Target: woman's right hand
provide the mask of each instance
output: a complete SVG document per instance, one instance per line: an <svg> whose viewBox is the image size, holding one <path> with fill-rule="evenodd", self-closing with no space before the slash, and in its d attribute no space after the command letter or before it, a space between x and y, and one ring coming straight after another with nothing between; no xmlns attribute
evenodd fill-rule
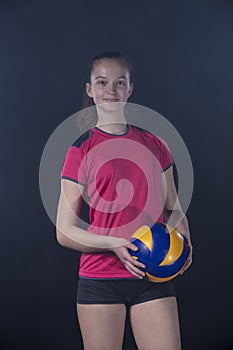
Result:
<svg viewBox="0 0 233 350"><path fill-rule="evenodd" d="M128 241L122 238L119 241L121 240L122 245L115 247L111 249L117 256L124 265L128 271L132 273L135 276L141 279L145 276L145 273L138 268L145 268L145 265L139 262L132 257L127 249L131 249L133 251L137 251L138 249L135 245Z"/></svg>

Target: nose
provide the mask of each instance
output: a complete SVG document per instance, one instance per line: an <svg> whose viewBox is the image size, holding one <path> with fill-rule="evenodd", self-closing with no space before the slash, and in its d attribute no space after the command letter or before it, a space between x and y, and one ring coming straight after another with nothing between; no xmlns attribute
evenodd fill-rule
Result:
<svg viewBox="0 0 233 350"><path fill-rule="evenodd" d="M108 86L108 90L107 88L108 93L115 94L116 90L116 84L115 86L114 82L110 82Z"/></svg>

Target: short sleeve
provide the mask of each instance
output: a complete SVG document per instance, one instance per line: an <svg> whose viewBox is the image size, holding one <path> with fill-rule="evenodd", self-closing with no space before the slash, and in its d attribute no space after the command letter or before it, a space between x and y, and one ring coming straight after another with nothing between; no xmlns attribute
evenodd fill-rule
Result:
<svg viewBox="0 0 233 350"><path fill-rule="evenodd" d="M165 140L164 140L160 138L159 139L161 143L160 163L163 171L165 171L171 166L174 164L174 161L171 154L168 146Z"/></svg>
<svg viewBox="0 0 233 350"><path fill-rule="evenodd" d="M71 146L68 150L68 151L66 155L61 173L61 178L67 179L75 182L80 184L84 186L86 182L86 178L85 163L84 158L82 154L81 149L75 146Z"/></svg>

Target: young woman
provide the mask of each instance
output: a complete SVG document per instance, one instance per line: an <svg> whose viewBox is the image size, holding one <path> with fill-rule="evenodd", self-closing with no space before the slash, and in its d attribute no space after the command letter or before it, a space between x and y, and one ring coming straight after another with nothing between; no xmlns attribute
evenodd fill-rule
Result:
<svg viewBox="0 0 233 350"><path fill-rule="evenodd" d="M122 350L126 313L129 312L132 330L139 350L157 349L178 350L181 346L178 313L175 292L172 283L152 283L142 278L146 275L141 269L145 266L132 258L127 249L137 250L136 246L130 243L130 237L140 226L160 221L172 213L179 223L176 228L187 240L190 250L189 256L183 271L190 266L192 258L192 248L187 220L179 204L173 177L173 161L165 142L147 131L126 123L124 107L133 90L131 65L126 57L116 52L105 52L93 58L90 67L90 81L86 84L87 106L93 106L90 114L87 118L92 126L68 149L61 176L61 190L57 215L57 239L61 245L81 252L77 299L77 312L85 350ZM87 199L90 210L90 225L86 230L77 225L82 198ZM162 196L166 197L162 205Z"/></svg>

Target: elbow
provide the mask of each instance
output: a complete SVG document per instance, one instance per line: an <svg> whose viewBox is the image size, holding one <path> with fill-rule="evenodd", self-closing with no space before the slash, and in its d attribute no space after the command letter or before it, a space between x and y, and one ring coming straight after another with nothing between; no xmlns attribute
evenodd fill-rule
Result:
<svg viewBox="0 0 233 350"><path fill-rule="evenodd" d="M69 232L69 226L64 232L62 229L62 231L57 228L56 229L56 237L58 244L62 246L63 247L73 249L80 252L89 252L89 247L86 247L86 246L79 243L69 237L67 233Z"/></svg>
<svg viewBox="0 0 233 350"><path fill-rule="evenodd" d="M66 238L65 236L60 230L56 229L56 237L57 241L59 244L60 245L64 247L66 246Z"/></svg>

